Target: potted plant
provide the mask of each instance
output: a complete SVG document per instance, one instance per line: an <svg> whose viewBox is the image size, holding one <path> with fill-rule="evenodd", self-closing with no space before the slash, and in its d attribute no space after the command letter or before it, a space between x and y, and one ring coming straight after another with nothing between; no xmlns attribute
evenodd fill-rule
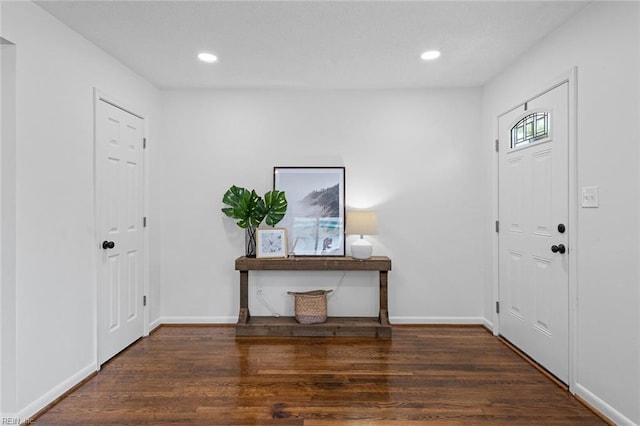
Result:
<svg viewBox="0 0 640 426"><path fill-rule="evenodd" d="M264 220L267 225L274 226L284 218L288 205L284 191L273 190L264 194L264 197L260 197L254 189L250 191L244 188L233 185L225 192L222 200L224 204L228 206L221 209L224 214L229 217L237 220L237 225L241 228L246 229L245 240L245 255L248 257L255 257L256 249L256 229Z"/></svg>

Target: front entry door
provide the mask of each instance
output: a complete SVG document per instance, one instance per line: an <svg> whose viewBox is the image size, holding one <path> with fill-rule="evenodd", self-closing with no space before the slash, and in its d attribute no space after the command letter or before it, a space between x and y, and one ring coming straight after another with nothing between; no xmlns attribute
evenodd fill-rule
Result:
<svg viewBox="0 0 640 426"><path fill-rule="evenodd" d="M143 335L144 328L143 321L143 276L143 120L136 116L100 99L96 106L96 179L99 264L98 269L98 362L102 364Z"/></svg>
<svg viewBox="0 0 640 426"><path fill-rule="evenodd" d="M562 381L568 384L569 346L569 291L568 266L569 258L568 235L570 231L568 216L568 83L564 83L499 118L499 333Z"/></svg>

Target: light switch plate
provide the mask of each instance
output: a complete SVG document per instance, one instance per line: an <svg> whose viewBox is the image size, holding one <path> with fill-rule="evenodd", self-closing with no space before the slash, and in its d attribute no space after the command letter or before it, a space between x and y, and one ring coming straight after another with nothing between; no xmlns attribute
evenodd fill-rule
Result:
<svg viewBox="0 0 640 426"><path fill-rule="evenodd" d="M599 208L599 201L598 186L590 186L588 187L582 187L582 197L581 204L583 208Z"/></svg>

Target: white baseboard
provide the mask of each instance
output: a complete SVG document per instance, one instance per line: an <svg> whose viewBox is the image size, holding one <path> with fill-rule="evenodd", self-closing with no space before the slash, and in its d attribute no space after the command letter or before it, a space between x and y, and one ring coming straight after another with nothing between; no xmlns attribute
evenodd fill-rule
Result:
<svg viewBox="0 0 640 426"><path fill-rule="evenodd" d="M399 316L397 317L393 316L389 318L391 325L398 324L413 324L417 325L426 324L453 325L483 325L486 323L486 319L479 317L419 317Z"/></svg>
<svg viewBox="0 0 640 426"><path fill-rule="evenodd" d="M601 413L615 424L619 426L636 426L638 425L628 418L591 392L583 386L577 383L574 388L575 394Z"/></svg>
<svg viewBox="0 0 640 426"><path fill-rule="evenodd" d="M390 317L391 324L414 324L419 325L423 324L458 325L484 325L492 330L492 323L482 317L411 317L400 316L396 317ZM194 316L182 317L174 317L166 316L154 321L153 325L149 325L151 330L159 325L166 324L234 324L238 321L236 316L230 317L198 317Z"/></svg>
<svg viewBox="0 0 640 426"><path fill-rule="evenodd" d="M483 317L417 317L399 316L395 317L391 316L390 319L391 324L414 324L419 325L423 324L458 325L483 325L492 330L493 324ZM204 317L192 316L180 317L182 316L167 316L162 317L150 324L150 331L158 326L164 324L234 324L238 321L236 316L229 317L209 316Z"/></svg>
<svg viewBox="0 0 640 426"><path fill-rule="evenodd" d="M237 316L229 317L208 316L204 317L192 316L185 317L173 316L165 316L167 317L162 317L158 320L159 324L235 324L238 320Z"/></svg>
<svg viewBox="0 0 640 426"><path fill-rule="evenodd" d="M482 324L489 330L493 332L494 332L494 329L493 322L490 321L486 318L482 318Z"/></svg>
<svg viewBox="0 0 640 426"><path fill-rule="evenodd" d="M92 374L97 371L97 363L92 363L74 374L50 390L39 398L32 402L13 416L8 418L14 419L16 418L22 420L22 423L29 424L32 417L49 404L55 400Z"/></svg>
<svg viewBox="0 0 640 426"><path fill-rule="evenodd" d="M150 332L154 330L161 325L162 325L162 318L160 317L149 323L149 330Z"/></svg>

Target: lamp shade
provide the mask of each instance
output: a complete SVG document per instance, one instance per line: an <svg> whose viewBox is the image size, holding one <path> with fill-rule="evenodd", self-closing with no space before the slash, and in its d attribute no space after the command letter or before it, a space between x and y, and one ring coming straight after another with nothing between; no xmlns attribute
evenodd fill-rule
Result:
<svg viewBox="0 0 640 426"><path fill-rule="evenodd" d="M369 235L374 235L378 234L378 226L376 213L372 211L347 211L346 226L346 234Z"/></svg>

